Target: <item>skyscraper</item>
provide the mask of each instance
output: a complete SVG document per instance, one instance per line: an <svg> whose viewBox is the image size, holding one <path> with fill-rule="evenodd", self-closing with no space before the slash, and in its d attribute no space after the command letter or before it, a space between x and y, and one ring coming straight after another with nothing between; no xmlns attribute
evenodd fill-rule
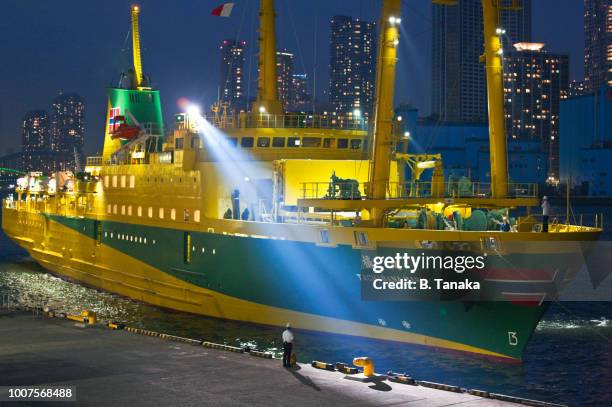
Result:
<svg viewBox="0 0 612 407"><path fill-rule="evenodd" d="M585 53L584 57L585 75L585 86L587 91L594 92L603 85L612 86L612 0L585 0L584 22L585 40Z"/></svg>
<svg viewBox="0 0 612 407"><path fill-rule="evenodd" d="M439 121L460 122L487 122L487 110L485 68L479 59L484 52L483 21L481 0L460 0L456 6L432 5L433 26L432 75L432 113ZM508 50L513 42L526 42L531 40L531 0L523 0L521 10L503 10L501 20L506 33L504 37L504 48ZM512 0L503 0L505 5L509 5Z"/></svg>
<svg viewBox="0 0 612 407"><path fill-rule="evenodd" d="M75 161L75 152L78 156L79 166L83 163L83 149L85 125L84 121L85 107L83 98L76 94L72 93L61 93L53 100L51 114L51 150L55 153L56 167L57 169L74 171L77 164Z"/></svg>
<svg viewBox="0 0 612 407"><path fill-rule="evenodd" d="M312 96L309 90L310 89L307 74L293 74L292 83L293 95L292 97L291 110L299 112L308 112L313 110L312 102Z"/></svg>
<svg viewBox="0 0 612 407"><path fill-rule="evenodd" d="M285 50L281 51L277 51L276 54L277 80L277 88L278 96L285 111L289 111L292 98L293 64L294 54L290 53Z"/></svg>
<svg viewBox="0 0 612 407"><path fill-rule="evenodd" d="M553 182L558 180L559 168L559 137L560 101L567 98L569 93L569 58L567 54L553 54L545 50L543 43L523 43L514 44L515 51L506 53L505 60L504 83L505 97L506 131L508 139L531 141L540 141L543 150L547 152L549 158L548 169L549 181Z"/></svg>
<svg viewBox="0 0 612 407"><path fill-rule="evenodd" d="M221 102L227 103L231 110L235 111L246 110L244 73L245 55L246 41L225 40L220 44L221 56L220 76L219 89Z"/></svg>
<svg viewBox="0 0 612 407"><path fill-rule="evenodd" d="M346 16L334 16L330 21L331 30L330 49L330 77L329 92L330 102L335 112L343 116L357 110L364 115L370 115L372 111L375 88L376 48L376 33L375 24Z"/></svg>
<svg viewBox="0 0 612 407"><path fill-rule="evenodd" d="M22 168L26 171L42 171L47 172L48 168L47 162L51 151L51 142L49 122L49 118L47 112L43 110L36 110L27 113L24 118L22 124L22 139L23 161Z"/></svg>

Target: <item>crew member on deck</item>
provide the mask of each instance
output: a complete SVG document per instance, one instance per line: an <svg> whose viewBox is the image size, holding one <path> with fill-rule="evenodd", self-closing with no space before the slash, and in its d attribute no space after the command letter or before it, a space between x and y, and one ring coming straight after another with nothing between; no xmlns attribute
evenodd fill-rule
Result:
<svg viewBox="0 0 612 407"><path fill-rule="evenodd" d="M504 215L503 220L500 225L500 230L503 232L510 232L512 231L512 227L510 223L509 219L506 215L505 217Z"/></svg>
<svg viewBox="0 0 612 407"><path fill-rule="evenodd" d="M225 219L232 219L233 217L232 211L229 207L224 214L223 217Z"/></svg>
<svg viewBox="0 0 612 407"><path fill-rule="evenodd" d="M549 204L547 196L544 196L543 199L541 207L542 207L542 232L547 233L548 231L548 225L550 209L550 204Z"/></svg>
<svg viewBox="0 0 612 407"><path fill-rule="evenodd" d="M282 332L283 348L283 366L287 368L291 366L291 358L293 341L294 339L290 323L286 323L286 329Z"/></svg>
<svg viewBox="0 0 612 407"><path fill-rule="evenodd" d="M241 219L244 221L248 221L250 216L250 212L248 208L245 208L243 212L242 211Z"/></svg>

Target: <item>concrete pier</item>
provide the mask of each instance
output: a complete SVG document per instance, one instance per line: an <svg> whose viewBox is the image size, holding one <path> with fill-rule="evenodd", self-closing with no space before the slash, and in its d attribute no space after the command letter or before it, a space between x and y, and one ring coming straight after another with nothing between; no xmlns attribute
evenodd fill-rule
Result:
<svg viewBox="0 0 612 407"><path fill-rule="evenodd" d="M482 407L489 406L517 406L513 403L422 387L395 383L386 381L378 384L357 382L344 379L344 374L315 369L308 365L300 365L295 371L282 368L280 361L255 357L248 354L234 353L134 334L121 330L110 330L101 326L79 327L72 321L56 318L36 317L29 313L13 312L0 315L0 386L49 385L76 385L77 401L71 405L159 406L199 406L206 405L257 406L285 405L292 406L320 406L324 405L429 407L442 406Z"/></svg>

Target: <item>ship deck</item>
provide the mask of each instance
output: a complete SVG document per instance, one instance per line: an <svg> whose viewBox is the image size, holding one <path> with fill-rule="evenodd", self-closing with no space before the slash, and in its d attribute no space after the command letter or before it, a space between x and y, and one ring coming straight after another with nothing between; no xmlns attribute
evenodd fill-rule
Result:
<svg viewBox="0 0 612 407"><path fill-rule="evenodd" d="M34 317L31 313L0 313L0 382L0 386L35 385L76 385L77 404L96 405L129 405L133 406L158 405L202 405L203 401L211 405L257 406L262 405L302 405L306 406L337 405L368 406L372 405L417 406L513 406L518 404L474 396L466 393L456 393L424 387L384 382L376 385L345 380L343 374L315 369L304 364L295 370L286 370L281 367L280 361L227 352L120 331L111 331L100 326L80 328L69 320Z"/></svg>

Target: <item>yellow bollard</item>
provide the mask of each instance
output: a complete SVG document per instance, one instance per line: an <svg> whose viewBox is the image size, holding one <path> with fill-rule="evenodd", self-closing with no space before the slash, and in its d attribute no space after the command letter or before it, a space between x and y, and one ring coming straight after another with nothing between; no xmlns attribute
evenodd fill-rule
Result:
<svg viewBox="0 0 612 407"><path fill-rule="evenodd" d="M372 360L368 357L358 357L353 359L353 364L358 367L363 367L363 372L364 376L369 377L371 377L375 375L374 370L374 364Z"/></svg>

